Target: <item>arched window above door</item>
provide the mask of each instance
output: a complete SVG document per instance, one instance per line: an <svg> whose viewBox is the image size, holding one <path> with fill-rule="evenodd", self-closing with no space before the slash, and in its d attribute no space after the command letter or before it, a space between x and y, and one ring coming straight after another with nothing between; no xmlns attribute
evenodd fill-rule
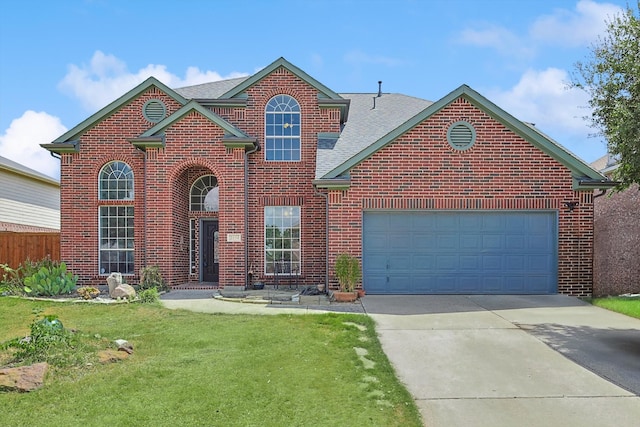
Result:
<svg viewBox="0 0 640 427"><path fill-rule="evenodd" d="M208 175L198 178L192 185L190 193L190 210L194 211L215 212L219 212L219 189L217 179L214 175Z"/></svg>

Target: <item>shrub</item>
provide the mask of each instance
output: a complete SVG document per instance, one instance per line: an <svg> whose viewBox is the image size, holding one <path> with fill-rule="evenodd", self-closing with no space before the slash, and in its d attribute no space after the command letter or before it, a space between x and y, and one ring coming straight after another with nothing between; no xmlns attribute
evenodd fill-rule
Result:
<svg viewBox="0 0 640 427"><path fill-rule="evenodd" d="M14 355L14 361L18 363L24 362L28 364L42 362L47 362L53 365L59 365L63 364L61 354L65 350L73 350L72 338L70 332L66 330L58 319L56 315L48 315L41 318L36 317L30 327L30 335L26 337L13 339L3 344L3 348L7 349L12 348L17 350Z"/></svg>
<svg viewBox="0 0 640 427"><path fill-rule="evenodd" d="M151 303L156 303L159 299L159 293L157 288L155 287L151 287L153 288L150 288L139 291L137 295L138 297L139 302L144 303L153 304Z"/></svg>
<svg viewBox="0 0 640 427"><path fill-rule="evenodd" d="M2 277L0 281L0 295L21 295L24 293L23 289L24 285L18 269L14 269L10 267L6 264L0 264L0 270L2 273Z"/></svg>
<svg viewBox="0 0 640 427"><path fill-rule="evenodd" d="M168 287L161 275L160 271L158 266L147 266L142 268L140 272L140 281L139 286L141 290L155 288L159 291L167 291Z"/></svg>
<svg viewBox="0 0 640 427"><path fill-rule="evenodd" d="M39 270L30 276L24 278L24 289L27 294L37 296L52 296L72 293L76 288L76 284L79 278L66 271L66 263L51 262L51 265L42 265Z"/></svg>

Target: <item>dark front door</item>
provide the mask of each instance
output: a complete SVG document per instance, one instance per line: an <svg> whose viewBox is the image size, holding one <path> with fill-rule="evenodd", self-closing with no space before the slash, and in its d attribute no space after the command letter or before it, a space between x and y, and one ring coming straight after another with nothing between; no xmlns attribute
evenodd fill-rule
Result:
<svg viewBox="0 0 640 427"><path fill-rule="evenodd" d="M218 282L219 278L218 230L218 220L208 220L202 222L201 247L202 282Z"/></svg>

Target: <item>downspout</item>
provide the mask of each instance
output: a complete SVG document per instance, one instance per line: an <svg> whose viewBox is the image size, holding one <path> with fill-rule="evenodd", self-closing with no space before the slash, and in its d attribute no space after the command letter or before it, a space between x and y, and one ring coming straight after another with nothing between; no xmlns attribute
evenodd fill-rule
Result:
<svg viewBox="0 0 640 427"><path fill-rule="evenodd" d="M606 194L607 190L608 189L600 189L600 193L596 195L593 196L594 199L602 196Z"/></svg>
<svg viewBox="0 0 640 427"><path fill-rule="evenodd" d="M328 293L329 277L329 214L328 193L325 193L318 191L317 186L314 185L314 194L321 196L325 199L325 280L324 293Z"/></svg>
<svg viewBox="0 0 640 427"><path fill-rule="evenodd" d="M244 259L245 281L245 291L248 287L249 283L248 284L249 279L248 278L249 256L248 252L249 248L248 239L248 233L249 229L248 220L248 198L249 182L248 178L249 170L248 159L248 155L254 153L260 149L260 145L256 143L255 147L248 151L245 151L244 156Z"/></svg>
<svg viewBox="0 0 640 427"><path fill-rule="evenodd" d="M142 153L143 157L143 195L143 234L145 237L143 248L143 267L147 266L147 217L147 179L147 155L146 150L143 150L138 147L135 148Z"/></svg>

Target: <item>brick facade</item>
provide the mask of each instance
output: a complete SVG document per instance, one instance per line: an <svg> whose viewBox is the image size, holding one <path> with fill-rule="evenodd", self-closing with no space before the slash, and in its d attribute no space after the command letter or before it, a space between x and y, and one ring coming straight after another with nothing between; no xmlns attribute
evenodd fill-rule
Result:
<svg viewBox="0 0 640 427"><path fill-rule="evenodd" d="M97 178L102 167L112 160L123 160L134 170L135 200L107 203L134 206L135 226L135 273L125 280L136 284L141 267L157 265L170 286L200 281L200 243L195 244L196 269L190 270L190 221L194 219L196 242L200 241L200 219L217 219L219 227L219 286L246 286L250 269L253 281L272 281L264 266L264 206L301 206L301 283L309 285L324 283L328 275L331 288L337 286L331 266L338 254L348 252L361 257L363 211L381 209L411 209L544 210L558 213L558 292L576 295L590 295L592 288L593 203L591 191L574 191L572 170L463 97L457 99L350 168L349 183L345 188L315 187L319 133L341 133L343 122L340 107L318 101L326 94L306 78L286 67L277 67L247 87L238 104L215 104L208 109L255 141L256 147L264 147L266 103L275 95L286 94L296 99L301 109L301 160L297 162L266 162L264 150L224 144L228 132L195 108L162 130L163 147L137 148L130 142L154 126L141 114L144 103L152 98L164 102L169 117L184 106L178 97L153 85L78 132L80 144L77 152L61 151L61 257L83 284L103 284L106 276L98 271L98 207L106 202L98 201ZM193 212L188 208L191 185L203 175L215 175L219 186L220 212ZM454 150L446 141L448 125L461 120L471 123L476 129L476 145L465 151ZM566 201L579 202L573 212L565 208ZM241 235L241 241L226 241L229 235Z"/></svg>
<svg viewBox="0 0 640 427"><path fill-rule="evenodd" d="M559 217L558 292L583 296L591 294L593 219L593 203L591 193L577 192L572 189L571 175L568 169L463 99L459 99L355 167L351 174L351 187L346 191L338 191L330 200L330 256L333 261L341 252L348 252L361 257L362 227L362 211L404 209L455 210L466 209L489 210L557 210ZM455 151L447 142L446 135L449 124L463 119L473 124L477 131L476 143L467 151ZM571 212L564 205L564 201L578 201L578 206ZM336 279L332 277L332 285L336 286Z"/></svg>

